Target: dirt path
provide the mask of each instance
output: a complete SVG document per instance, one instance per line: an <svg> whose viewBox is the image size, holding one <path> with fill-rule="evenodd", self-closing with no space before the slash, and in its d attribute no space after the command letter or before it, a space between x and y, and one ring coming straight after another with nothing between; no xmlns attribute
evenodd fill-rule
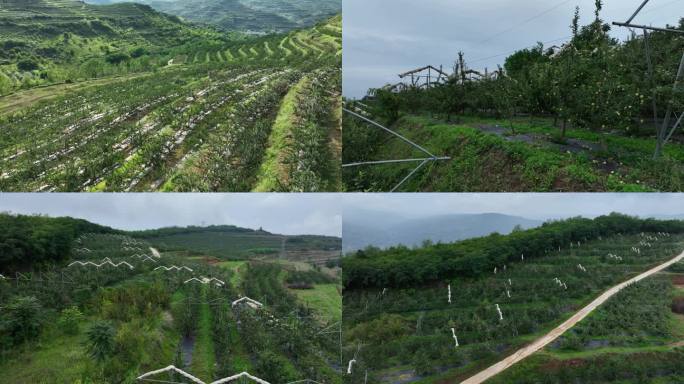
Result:
<svg viewBox="0 0 684 384"><path fill-rule="evenodd" d="M653 268L629 280L619 284L611 288L604 293L559 326L527 346L522 348L506 358L475 375L465 380L460 384L477 384L482 383L529 356L540 350L552 342L587 316L598 307L627 286L642 280L669 267L674 264L684 259L684 251L680 255L671 260Z"/></svg>

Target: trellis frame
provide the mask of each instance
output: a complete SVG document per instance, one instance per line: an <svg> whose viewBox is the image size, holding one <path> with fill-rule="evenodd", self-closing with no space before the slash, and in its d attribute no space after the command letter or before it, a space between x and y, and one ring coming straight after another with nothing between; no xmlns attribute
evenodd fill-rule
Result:
<svg viewBox="0 0 684 384"><path fill-rule="evenodd" d="M440 161L451 160L451 157L440 157L436 156L426 149L407 138L392 130L370 119L347 108L343 107L342 110L346 113L365 122L370 125L376 127L397 137L406 143L426 154L429 157L421 158L413 158L390 160L371 161L343 164L341 168L347 168L371 165L405 163L414 162L412 163L421 162L412 171L390 190L390 193L395 192L418 171L426 165L427 163Z"/></svg>
<svg viewBox="0 0 684 384"><path fill-rule="evenodd" d="M678 127L681 125L684 118L684 110L677 117L677 113L672 110L672 105L668 105L662 125L658 123L658 117L656 101L655 86L653 82L653 71L652 56L649 44L649 36L648 31L656 31L672 33L684 34L684 31L665 27L665 28L633 24L633 21L650 0L644 0L638 8L626 22L613 22L612 24L616 26L639 29L643 30L645 51L645 57L648 64L648 75L653 88L653 102L654 124L656 128L656 149L654 155L654 159L660 157L663 148L670 139ZM675 78L673 89L676 91L684 79L684 52ZM676 120L674 125L670 128L670 121L673 114Z"/></svg>

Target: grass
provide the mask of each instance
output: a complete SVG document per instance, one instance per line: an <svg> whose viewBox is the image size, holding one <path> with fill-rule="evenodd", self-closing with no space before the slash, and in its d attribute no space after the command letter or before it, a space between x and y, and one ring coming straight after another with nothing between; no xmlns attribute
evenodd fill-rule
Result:
<svg viewBox="0 0 684 384"><path fill-rule="evenodd" d="M248 263L245 261L223 261L215 265L218 267L231 270L233 272L230 278L230 284L234 287L239 287L242 281L244 268L243 267Z"/></svg>
<svg viewBox="0 0 684 384"><path fill-rule="evenodd" d="M677 144L667 144L663 160L651 160L656 140L649 138L629 137L580 129L568 129L567 138L591 142L601 149L590 152L570 153L563 147L555 146L558 131L549 120L539 119L535 122L519 119L514 120L515 135L533 135L536 140L532 143L511 140L511 132L505 132L500 136L477 129L479 125L509 127L501 120L464 117L456 124L425 115L405 115L393 128L440 156L450 156L452 160L429 164L404 186L404 191L540 191L620 191L625 192L648 191L677 191L684 188L683 172L684 146ZM401 180L415 165L392 165L363 168L364 176L347 174L347 186L355 185L354 178L360 178L361 189L383 190ZM419 152L413 151L404 143L395 140L384 144L374 158L392 159L420 156Z"/></svg>
<svg viewBox="0 0 684 384"><path fill-rule="evenodd" d="M240 338L235 321L229 322L229 327L228 331L230 336L230 340L235 341L231 344L232 348L230 352L231 360L231 365L234 372L252 371L252 364L249 355L245 351Z"/></svg>
<svg viewBox="0 0 684 384"><path fill-rule="evenodd" d="M48 327L36 342L19 347L12 358L0 364L0 383L27 384L78 383L86 374L95 375L98 369L85 351L84 344L86 339L85 332L98 318L92 317L80 322L78 335L69 335L64 333L54 325ZM151 336L150 331L156 335L153 339L161 341L145 347L144 356L137 367L130 367L135 375L145 371L155 369L172 361L179 340L179 336L175 328L165 326L161 316L147 322L152 329L145 330L147 336ZM174 295L173 300L177 300L180 296Z"/></svg>
<svg viewBox="0 0 684 384"><path fill-rule="evenodd" d="M327 318L331 317L333 322L341 321L342 315L342 303L341 288L336 284L316 284L313 289L290 289L289 291L295 294L299 301L305 304L319 314Z"/></svg>
<svg viewBox="0 0 684 384"><path fill-rule="evenodd" d="M211 311L208 304L204 303L200 305L196 341L193 352L192 367L192 371L197 377L208 378L213 377L214 363L215 358L213 341L212 340L212 331L211 326L212 318ZM202 300L206 301L206 287L203 287Z"/></svg>
<svg viewBox="0 0 684 384"><path fill-rule="evenodd" d="M0 365L0 383L27 384L72 383L78 380L89 365L90 358L86 355L82 345L85 340L84 331L89 323L81 324L79 335L65 335L53 326L46 331L35 344L23 346L21 351L15 354L13 358Z"/></svg>
<svg viewBox="0 0 684 384"><path fill-rule="evenodd" d="M295 108L297 100L297 96L309 81L306 77L291 89L283 99L274 124L272 132L269 138L269 144L260 169L258 175L258 180L253 192L266 192L280 189L280 180L287 175L286 170L282 168L282 159L285 154L284 150L288 147L288 143L295 115Z"/></svg>

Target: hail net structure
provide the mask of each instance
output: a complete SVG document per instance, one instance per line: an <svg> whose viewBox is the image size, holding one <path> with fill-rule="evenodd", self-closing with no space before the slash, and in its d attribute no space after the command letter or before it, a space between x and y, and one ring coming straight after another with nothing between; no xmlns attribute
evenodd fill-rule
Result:
<svg viewBox="0 0 684 384"><path fill-rule="evenodd" d="M668 103L664 119L661 125L658 121L658 115L656 101L656 95L654 89L653 100L654 123L656 126L657 140L654 158L658 158L661 154L662 150L679 126L681 126L684 115L684 111L675 111L671 102ZM675 29L664 27L656 27L634 24L634 20L650 0L644 0L638 8L626 22L613 22L612 24L617 26L643 30L645 55L648 66L648 76L653 87L655 87L653 76L653 66L651 49L649 39L649 31L657 31L684 35L684 30ZM683 51L680 63L674 82L673 89L675 98L677 92L682 92L682 82L684 79L684 53Z"/></svg>
<svg viewBox="0 0 684 384"><path fill-rule="evenodd" d="M182 384L225 384L229 383L236 384L272 384L247 372L243 372L208 383L172 365L164 368L148 372L136 378L139 383L144 383L148 382L153 383ZM322 384L314 380L307 379L286 383L287 384ZM166 380L159 375L168 375L170 374L174 375L176 379Z"/></svg>
<svg viewBox="0 0 684 384"><path fill-rule="evenodd" d="M398 75L400 79L408 79L410 76L411 86L419 88L428 88L428 89L437 84L442 84L448 80L449 76L448 74L444 72L441 65L439 69L431 65L414 69Z"/></svg>

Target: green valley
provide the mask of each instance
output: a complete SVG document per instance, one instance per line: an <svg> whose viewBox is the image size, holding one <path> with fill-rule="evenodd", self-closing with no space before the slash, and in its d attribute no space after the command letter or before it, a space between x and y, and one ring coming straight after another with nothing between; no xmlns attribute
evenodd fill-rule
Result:
<svg viewBox="0 0 684 384"><path fill-rule="evenodd" d="M317 20L330 17L341 12L342 3L338 0L197 0L193 1L177 0L139 0L140 3L146 4L160 11L181 17L186 20L215 26L223 30L236 31L253 34L260 34L274 32L286 32L293 29L307 27L316 24ZM128 0L86 0L87 3L100 4L109 4L127 1Z"/></svg>

